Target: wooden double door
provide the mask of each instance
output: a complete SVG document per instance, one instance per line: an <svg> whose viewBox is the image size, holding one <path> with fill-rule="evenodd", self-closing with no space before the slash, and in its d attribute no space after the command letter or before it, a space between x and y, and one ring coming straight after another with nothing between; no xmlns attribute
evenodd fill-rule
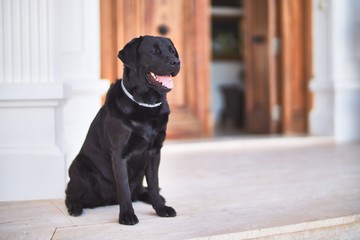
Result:
<svg viewBox="0 0 360 240"><path fill-rule="evenodd" d="M101 64L101 77L111 80L122 77L122 63L116 57L117 52L129 41L133 38L142 35L163 35L172 39L179 53L181 62L181 70L179 74L174 80L174 88L168 95L168 100L171 106L171 112L167 134L169 138L197 138L211 135L212 128L209 101L209 68L210 64L209 11L210 2L206 0L123 0L101 0Z"/></svg>
<svg viewBox="0 0 360 240"><path fill-rule="evenodd" d="M122 76L123 65L116 57L118 51L129 41L133 38L142 35L164 35L171 38L178 50L181 61L181 71L174 81L175 85L173 90L167 95L172 110L168 127L168 138L191 138L211 136L213 131L212 114L210 110L210 94L211 36L210 32L211 18L211 0L101 0L101 77L112 81ZM307 82L311 74L311 19L310 6L311 0L245 0L245 80L246 86L245 95L246 105L245 114L246 131L260 133L286 133L291 132L302 133L307 131L307 114L309 107L309 98L307 88Z"/></svg>

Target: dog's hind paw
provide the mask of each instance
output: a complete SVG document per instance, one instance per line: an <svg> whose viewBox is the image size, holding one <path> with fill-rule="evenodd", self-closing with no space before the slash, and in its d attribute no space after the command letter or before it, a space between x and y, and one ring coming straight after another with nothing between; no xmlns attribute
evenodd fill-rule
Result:
<svg viewBox="0 0 360 240"><path fill-rule="evenodd" d="M162 207L161 207L157 209L156 210L157 215L159 215L161 217L175 217L177 213L176 213L175 209L171 208L173 207L164 206Z"/></svg>
<svg viewBox="0 0 360 240"><path fill-rule="evenodd" d="M82 213L83 209L81 205L79 204L69 204L68 207L68 211L69 215L73 216L77 217L75 216L80 216Z"/></svg>
<svg viewBox="0 0 360 240"><path fill-rule="evenodd" d="M123 214L120 214L119 221L120 224L127 225L134 225L138 223L139 221L136 215L132 212L127 212Z"/></svg>

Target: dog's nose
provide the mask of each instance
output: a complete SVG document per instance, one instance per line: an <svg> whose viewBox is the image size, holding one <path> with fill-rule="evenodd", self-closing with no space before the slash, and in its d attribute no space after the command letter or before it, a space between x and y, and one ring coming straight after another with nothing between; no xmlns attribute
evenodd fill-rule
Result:
<svg viewBox="0 0 360 240"><path fill-rule="evenodd" d="M180 65L180 61L176 59L177 60L172 60L170 63L171 65L176 67Z"/></svg>

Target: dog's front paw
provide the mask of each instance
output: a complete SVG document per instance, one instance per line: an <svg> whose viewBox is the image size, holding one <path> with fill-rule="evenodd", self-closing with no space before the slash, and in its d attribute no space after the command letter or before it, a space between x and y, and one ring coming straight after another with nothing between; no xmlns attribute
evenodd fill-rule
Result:
<svg viewBox="0 0 360 240"><path fill-rule="evenodd" d="M122 214L121 213L119 219L119 223L125 225L134 225L138 223L139 221L136 215L134 214L136 213L130 212L126 212Z"/></svg>
<svg viewBox="0 0 360 240"><path fill-rule="evenodd" d="M165 206L163 206L157 209L156 210L157 215L159 215L161 217L175 217L176 215L176 211L171 207Z"/></svg>

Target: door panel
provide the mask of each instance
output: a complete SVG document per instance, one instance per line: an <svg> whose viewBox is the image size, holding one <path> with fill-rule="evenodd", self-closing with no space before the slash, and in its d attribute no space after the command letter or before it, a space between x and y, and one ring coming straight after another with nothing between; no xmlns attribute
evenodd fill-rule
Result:
<svg viewBox="0 0 360 240"><path fill-rule="evenodd" d="M245 41L246 47L245 66L246 86L245 90L246 108L246 114L245 125L247 131L257 133L271 133L276 132L279 124L277 120L273 116L273 109L277 104L277 100L276 61L276 53L273 48L273 42L276 36L275 5L275 0L246 0L245 5L246 18L245 31L246 38Z"/></svg>
<svg viewBox="0 0 360 240"><path fill-rule="evenodd" d="M308 83L312 76L312 8L312 0L293 0L291 1L280 1L280 32L282 41L281 62L282 88L283 123L282 130L283 133L307 133L307 124L308 114L310 107L310 94L308 90Z"/></svg>
<svg viewBox="0 0 360 240"><path fill-rule="evenodd" d="M311 97L307 87L312 75L312 17L312 0L296 0L286 1L264 0L246 0L246 64L246 127L248 131L260 133L272 133L277 132L286 133L306 133L308 114L311 102Z"/></svg>
<svg viewBox="0 0 360 240"><path fill-rule="evenodd" d="M207 136L211 135L212 125L209 108L209 69L210 63L209 49L210 39L209 26L210 22L209 9L210 5L209 0L197 0L193 1L181 0L134 0L130 1L124 0L101 0L101 51L102 61L101 76L111 80L122 77L123 63L117 59L117 52L130 40L141 35L160 35L159 26L167 26L168 32L165 36L171 38L179 52L181 63L181 70L179 74L174 80L174 88L167 96L172 110L168 127L168 138L183 138Z"/></svg>

